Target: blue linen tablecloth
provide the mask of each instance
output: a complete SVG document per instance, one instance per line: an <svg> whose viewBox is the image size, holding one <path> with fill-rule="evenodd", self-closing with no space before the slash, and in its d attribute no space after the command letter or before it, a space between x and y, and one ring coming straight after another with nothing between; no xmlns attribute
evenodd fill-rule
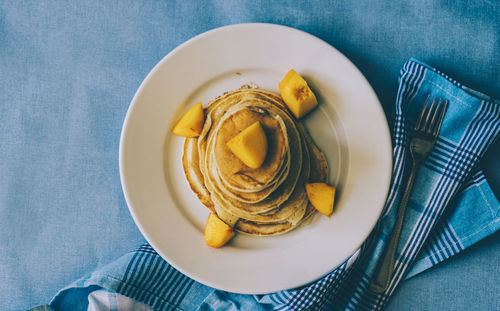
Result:
<svg viewBox="0 0 500 311"><path fill-rule="evenodd" d="M500 94L500 70L498 64L500 53L500 8L498 2L482 1L457 3L437 1L400 2L340 1L288 1L284 3L221 1L199 3L195 1L143 2L133 1L111 2L88 1L84 3L3 1L0 5L0 236L0 305L2 310L17 310L48 302L60 288L118 257L143 241L129 214L122 196L117 165L118 144L121 125L131 98L142 80L155 63L176 46L194 35L215 27L240 22L274 22L302 29L327 41L349 57L367 77L388 113L396 98L398 70L411 54L439 68L469 86L497 98ZM497 234L466 254L405 283L387 308L395 310L445 310L449 309L488 310L499 309L499 265L500 243ZM497 195L500 191L499 143L497 141L481 163L485 174Z"/></svg>

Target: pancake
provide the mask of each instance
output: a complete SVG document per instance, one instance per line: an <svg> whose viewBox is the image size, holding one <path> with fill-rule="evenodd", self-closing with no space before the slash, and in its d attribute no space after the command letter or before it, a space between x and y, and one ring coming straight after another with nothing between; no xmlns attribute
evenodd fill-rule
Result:
<svg viewBox="0 0 500 311"><path fill-rule="evenodd" d="M285 125L282 119L278 116L273 116L265 110L256 109L241 109L230 115L222 121L215 141L214 152L215 158L221 179L228 188L242 192L253 192L261 190L267 185L275 179L277 175L285 172L285 167L289 162L285 161L285 157L289 156L287 148L288 142ZM268 143L268 149L266 157L262 166L255 169L250 168L241 161L227 148L226 143L237 133L251 125L259 120L265 131Z"/></svg>
<svg viewBox="0 0 500 311"><path fill-rule="evenodd" d="M228 94L210 104L207 110L206 128L204 127L201 135L198 139L198 148L200 156L200 169L204 177L204 182L206 187L212 195L212 199L220 205L236 208L241 213L253 214L267 212L277 207L289 198L295 186L302 166L302 149L298 130L294 122L289 115L285 114L283 110L277 108L277 104L273 105L270 98L257 98L254 93L249 90L240 90ZM229 191L221 181L218 172L218 166L215 162L214 141L218 134L223 119L242 109L266 109L269 113L278 115L284 121L286 128L285 134L288 139L288 144L297 148L287 148L291 155L285 158L285 168L290 166L289 172L285 174L286 180L281 179L278 183L269 183L264 190L252 192ZM207 127L211 127L210 131L203 133ZM220 114L220 110L224 112L224 115ZM210 124L217 124L213 128Z"/></svg>
<svg viewBox="0 0 500 311"><path fill-rule="evenodd" d="M248 108L239 110L222 120L214 141L214 146L209 148L217 169L218 180L222 183L221 187L225 194L237 200L248 203L256 203L261 201L277 188L282 181L287 175L289 170L290 156L288 148L288 136L286 132L286 127L282 119L278 116L274 116ZM265 161L261 167L256 169L252 169L247 166L240 160L227 148L226 143L237 133L245 129L256 121L260 121L266 133L268 141L268 150Z"/></svg>
<svg viewBox="0 0 500 311"><path fill-rule="evenodd" d="M187 138L184 145L183 166L189 184L202 203L236 231L253 235L276 235L292 230L311 217L315 210L308 201L305 189L305 182L326 182L328 169L327 163L323 154L317 147L307 131L289 112L278 94L253 87L245 86L239 89L225 94L212 101L205 110L206 117L201 135L197 138ZM252 169L243 164L226 146L227 141L256 121L262 124L268 140L268 150L265 161L260 168Z"/></svg>

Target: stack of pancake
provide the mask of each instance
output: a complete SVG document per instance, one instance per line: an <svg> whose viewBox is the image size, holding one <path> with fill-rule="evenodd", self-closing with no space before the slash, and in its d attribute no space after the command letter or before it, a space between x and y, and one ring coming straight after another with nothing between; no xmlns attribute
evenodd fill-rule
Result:
<svg viewBox="0 0 500 311"><path fill-rule="evenodd" d="M197 138L187 138L184 146L183 165L188 182L202 203L226 223L237 231L253 235L275 235L290 231L308 219L316 211L308 201L305 189L305 182L326 182L328 168L324 155L316 146L306 130L289 112L278 94L251 86L244 86L239 89L225 94L212 101L205 110L206 117L201 135ZM226 145L229 139L259 120L266 133L268 144L268 151L263 165L256 169L249 168L234 155Z"/></svg>

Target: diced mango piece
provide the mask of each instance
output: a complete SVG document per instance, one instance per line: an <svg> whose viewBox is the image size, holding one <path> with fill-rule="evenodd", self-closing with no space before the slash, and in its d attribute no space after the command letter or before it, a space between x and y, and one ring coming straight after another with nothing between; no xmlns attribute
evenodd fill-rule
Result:
<svg viewBox="0 0 500 311"><path fill-rule="evenodd" d="M231 227L222 221L216 214L210 213L206 224L205 231L204 235L206 244L211 247L218 248L226 244L235 234Z"/></svg>
<svg viewBox="0 0 500 311"><path fill-rule="evenodd" d="M306 192L309 200L312 205L321 213L329 217L332 215L334 203L335 195L335 187L329 185L325 183L306 183Z"/></svg>
<svg viewBox="0 0 500 311"><path fill-rule="evenodd" d="M257 121L229 140L226 144L228 148L232 151L234 155L240 159L243 163L251 168L259 168L263 163L266 157L268 147L266 134L260 122Z"/></svg>
<svg viewBox="0 0 500 311"><path fill-rule="evenodd" d="M281 96L287 106L297 119L299 119L315 108L318 104L316 97L307 84L307 83L294 69L290 70L279 84L279 88Z"/></svg>
<svg viewBox="0 0 500 311"><path fill-rule="evenodd" d="M204 113L201 102L199 102L185 113L172 130L173 134L186 137L197 137L201 134L204 123Z"/></svg>

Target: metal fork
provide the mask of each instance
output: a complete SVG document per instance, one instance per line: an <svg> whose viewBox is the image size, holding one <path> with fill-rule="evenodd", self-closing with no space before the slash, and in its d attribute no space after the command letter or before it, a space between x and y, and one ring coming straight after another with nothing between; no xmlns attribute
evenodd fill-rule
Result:
<svg viewBox="0 0 500 311"><path fill-rule="evenodd" d="M436 97L434 97L429 107L429 94L427 98L423 109L416 123L410 143L410 151L412 162L411 170L408 179L400 204L396 217L396 222L390 237L384 249L373 278L370 284L370 289L381 294L388 288L393 273L395 257L404 218L417 171L419 167L429 155L434 147L448 104L447 99L442 103L441 98L435 106Z"/></svg>

